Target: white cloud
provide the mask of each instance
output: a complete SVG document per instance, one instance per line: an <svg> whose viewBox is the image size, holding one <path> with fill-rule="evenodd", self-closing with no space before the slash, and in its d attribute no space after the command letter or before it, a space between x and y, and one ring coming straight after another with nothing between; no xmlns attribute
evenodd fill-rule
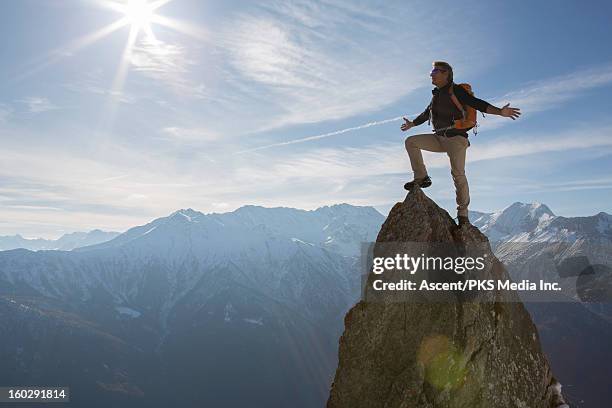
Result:
<svg viewBox="0 0 612 408"><path fill-rule="evenodd" d="M590 179L575 181L561 182L563 183L553 182L542 183L538 182L525 183L525 180L520 180L514 183L508 185L518 190L541 193L548 192L562 192L586 190L605 190L612 189L612 178L597 178L595 179Z"/></svg>
<svg viewBox="0 0 612 408"><path fill-rule="evenodd" d="M431 35L431 26L418 7L398 11L386 3L353 5L349 3L324 1L314 2L299 1L295 2L269 2L260 8L245 10L221 36L219 48L228 57L231 93L238 89L246 97L239 101L230 101L229 111L250 112L249 122L254 128L253 132L271 129L293 124L313 123L344 118L378 110L388 105L429 82L427 74L431 61L437 56L444 55L465 71L474 70L460 50L470 47L470 58L475 58L483 51L470 42L469 28L459 37L443 32L437 32L435 37ZM460 19L459 15L442 12L438 16L439 24ZM494 62L495 56L491 54L486 63ZM452 42L454 46L450 51L447 45ZM477 69L486 69L482 64Z"/></svg>
<svg viewBox="0 0 612 408"><path fill-rule="evenodd" d="M102 69L97 69L86 72L77 80L63 84L63 87L71 91L81 93L88 93L110 97L115 101L125 104L133 104L137 102L136 96L128 93L124 90L119 91L110 89L104 77Z"/></svg>
<svg viewBox="0 0 612 408"><path fill-rule="evenodd" d="M168 43L145 35L133 48L131 52L130 59L133 70L141 73L155 80L161 81L183 96L189 96L199 98L206 98L207 90L204 84L196 82L190 79L191 69L198 64L188 56L187 48L182 45Z"/></svg>
<svg viewBox="0 0 612 408"><path fill-rule="evenodd" d="M242 174L260 183L269 183L276 182L280 184L299 178L304 179L327 178L339 180L410 172L409 160L402 141L394 144L375 145L357 148L323 148L284 155L281 159L273 161L266 155L254 154L253 163L267 163L267 166L252 166L258 169L247 166L241 169ZM520 157L537 154L612 146L612 126L588 128L589 138L582 137L588 129L577 128L551 135L536 132L518 138L513 136L500 141L490 142L472 141L472 146L468 148L468 162L496 160L508 157ZM448 167L448 157L444 154L423 152L428 168Z"/></svg>
<svg viewBox="0 0 612 408"><path fill-rule="evenodd" d="M6 122L11 115L13 111L9 106L0 103L0 124Z"/></svg>
<svg viewBox="0 0 612 408"><path fill-rule="evenodd" d="M520 108L523 117L562 106L569 101L583 95L586 91L607 85L612 84L612 64L608 64L580 70L567 74L528 83L522 89L508 93L491 101L494 105L501 107L507 103L511 103L511 106ZM511 122L510 119L488 114L486 119L482 121L484 129L494 129Z"/></svg>
<svg viewBox="0 0 612 408"><path fill-rule="evenodd" d="M500 107L511 101L513 106L521 108L523 118L532 114L555 108L581 95L584 91L612 83L612 65L578 71L573 73L527 84L524 88L493 99L491 103ZM250 152L311 141L334 136L374 126L382 125L395 121L400 121L403 116L374 121L364 124L316 135L251 148L236 153ZM493 115L488 115L484 120L479 118L480 124L484 129L489 130L501 127L512 122L511 119ZM413 118L417 114L405 115L409 118Z"/></svg>
<svg viewBox="0 0 612 408"><path fill-rule="evenodd" d="M162 132L165 138L180 142L189 142L206 143L216 141L220 139L220 135L208 129L202 128L167 127L162 129Z"/></svg>
<svg viewBox="0 0 612 408"><path fill-rule="evenodd" d="M144 194L129 194L126 199L126 200L131 201L135 201L144 200L148 198L148 196Z"/></svg>
<svg viewBox="0 0 612 408"><path fill-rule="evenodd" d="M31 97L27 97L18 101L27 105L29 112L34 113L39 113L51 110L58 109L58 107L51 103L48 99L44 97L33 96Z"/></svg>
<svg viewBox="0 0 612 408"><path fill-rule="evenodd" d="M290 152L282 156L257 152L239 156L219 155L214 162L206 157L207 151L191 150L188 155L178 152L138 150L111 144L99 150L93 159L77 151L70 152L60 146L54 149L48 147L30 148L26 153L7 149L0 164L0 199L3 203L0 218L25 226L23 232L31 233L36 228L47 231L43 224L26 224L34 222L49 222L48 208L62 209L54 212L53 222L77 230L101 227L120 230L146 222L155 217L166 215L176 209L190 207L205 211L226 211L248 203L272 206L281 204L301 208L315 208L321 205L344 201L356 204L385 205L397 190L397 177L410 178L410 165L402 141L392 144L374 145L360 148L314 149L304 152ZM532 157L554 151L579 151L612 147L612 126L591 129L589 138L582 137L586 129L578 128L551 136L539 133L493 142L478 139L468 151L468 163L499 160L508 157ZM425 160L430 169L449 167L446 155L425 153ZM13 225L0 224L0 233L18 232ZM13 206L31 206L27 211ZM19 176L15 176L14 168L20 168ZM563 186L563 188L580 188L580 186ZM606 188L603 182L595 188Z"/></svg>

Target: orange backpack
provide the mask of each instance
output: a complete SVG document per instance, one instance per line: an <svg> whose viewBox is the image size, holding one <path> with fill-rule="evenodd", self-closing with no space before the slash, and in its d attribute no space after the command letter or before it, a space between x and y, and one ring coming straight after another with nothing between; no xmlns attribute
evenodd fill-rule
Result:
<svg viewBox="0 0 612 408"><path fill-rule="evenodd" d="M476 109L468 105L463 106L455 95L453 90L453 86L450 86L449 89L450 98L456 106L462 113L463 119L454 121L454 129L462 129L469 130L477 126L477 114ZM467 91L470 95L474 95L471 85L467 83L460 83L462 84L457 84ZM476 133L476 130L473 131Z"/></svg>
<svg viewBox="0 0 612 408"><path fill-rule="evenodd" d="M454 129L462 129L469 130L477 126L476 119L478 116L475 109L468 105L463 106L459 100L454 94L452 85L448 90L451 96L451 99L455 105L461 112L463 119L457 120L456 119ZM463 84L459 84L459 86L466 90L470 95L474 95L471 84ZM475 129L473 133L476 133Z"/></svg>

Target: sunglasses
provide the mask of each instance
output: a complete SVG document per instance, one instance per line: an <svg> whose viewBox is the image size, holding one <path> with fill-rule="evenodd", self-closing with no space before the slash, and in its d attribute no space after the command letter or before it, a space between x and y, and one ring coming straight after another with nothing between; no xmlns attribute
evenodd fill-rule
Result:
<svg viewBox="0 0 612 408"><path fill-rule="evenodd" d="M438 68L434 68L430 73L430 75L437 74L435 73L442 72L447 72L447 70Z"/></svg>

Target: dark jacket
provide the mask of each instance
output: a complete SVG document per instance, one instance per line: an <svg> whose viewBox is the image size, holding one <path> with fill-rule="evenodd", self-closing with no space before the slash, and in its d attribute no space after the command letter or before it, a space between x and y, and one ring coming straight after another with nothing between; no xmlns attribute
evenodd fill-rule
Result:
<svg viewBox="0 0 612 408"><path fill-rule="evenodd" d="M450 97L449 89L450 83L441 88L434 88L432 91L433 96L431 102L423 112L413 120L414 125L417 126L429 120L431 106L431 120L434 129L442 129L447 127L453 125L454 121L462 118L462 113L453 102ZM462 105L468 105L482 112L486 112L487 108L490 104L469 94L465 89L458 85L453 83L453 90L457 98ZM461 135L460 136L468 137L467 131L459 129L451 129L435 133L444 134L449 137Z"/></svg>

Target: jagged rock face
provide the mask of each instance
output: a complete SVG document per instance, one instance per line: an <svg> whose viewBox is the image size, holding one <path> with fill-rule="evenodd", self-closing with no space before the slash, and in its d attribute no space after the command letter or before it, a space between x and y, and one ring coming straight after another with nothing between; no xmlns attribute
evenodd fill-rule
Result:
<svg viewBox="0 0 612 408"><path fill-rule="evenodd" d="M553 377L541 349L537 331L522 303L514 293L494 293L495 301L463 301L436 303L360 302L351 309L345 318L345 330L339 344L339 361L327 408L415 408L459 407L472 408L506 408L510 407L543 408L565 406L559 391L560 387ZM403 203L396 203L377 236L377 243L392 242L427 242L464 244L483 243L488 246L487 238L475 227L465 226L459 229L448 214L417 189L409 194ZM504 280L508 275L496 258L491 273Z"/></svg>

